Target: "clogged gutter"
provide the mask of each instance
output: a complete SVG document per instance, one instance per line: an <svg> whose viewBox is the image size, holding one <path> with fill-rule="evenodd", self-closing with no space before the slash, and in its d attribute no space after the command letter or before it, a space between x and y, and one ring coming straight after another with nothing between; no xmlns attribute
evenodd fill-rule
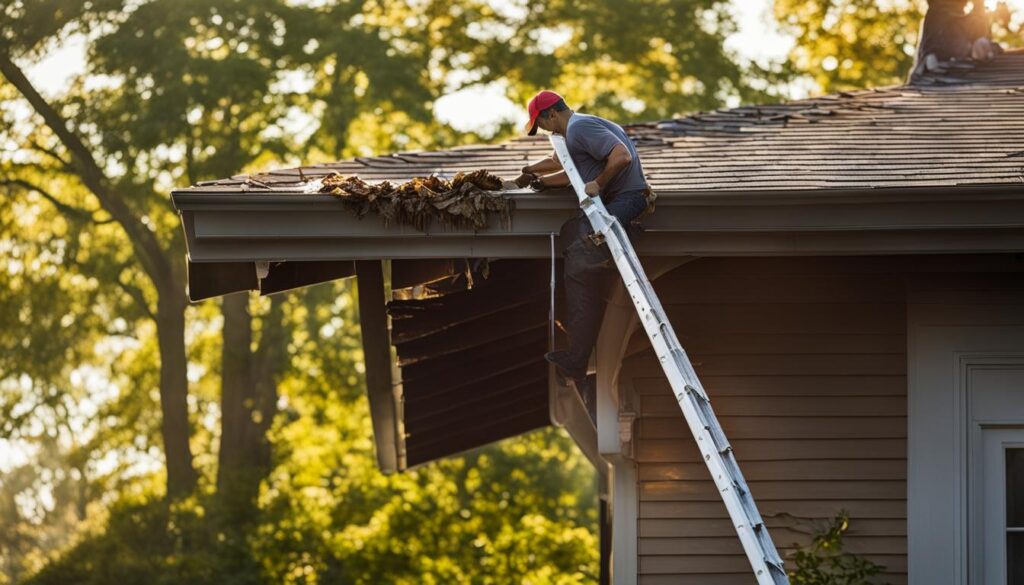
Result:
<svg viewBox="0 0 1024 585"><path fill-rule="evenodd" d="M333 195L351 207L360 218L371 212L381 217L386 224L395 223L409 225L423 231L435 221L446 228L459 229L471 228L477 230L487 227L490 214L498 214L505 228L510 229L514 201L502 192L502 180L484 169L468 173L458 173L450 181L437 176L421 177L396 185L386 181L375 184L368 183L356 176L346 176L334 173L323 178L320 192Z"/></svg>

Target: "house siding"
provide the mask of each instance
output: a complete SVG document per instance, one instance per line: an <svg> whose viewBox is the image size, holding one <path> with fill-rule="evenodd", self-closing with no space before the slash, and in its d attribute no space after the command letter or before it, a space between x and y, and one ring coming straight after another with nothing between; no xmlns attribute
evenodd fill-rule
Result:
<svg viewBox="0 0 1024 585"><path fill-rule="evenodd" d="M661 299L710 396L761 511L784 558L810 541L810 533L844 509L851 519L846 548L885 566L884 580L893 584L906 583L906 305L903 278L861 259L702 259L674 270L654 283ZM634 451L638 474L638 582L643 585L688 584L724 585L754 583L749 564L669 388L642 332L633 335L620 378L620 387L630 393L639 416Z"/></svg>
<svg viewBox="0 0 1024 585"><path fill-rule="evenodd" d="M984 513L986 497L994 479L986 467L982 451L986 435L1024 424L1024 382L1021 375L1024 359L1024 255L1014 255L999 268L1012 272L971 273L916 276L908 284L909 446L908 489L915 493L908 506L908 562L911 585L982 583L993 564L1000 565L998 547L986 546L984 539L989 526ZM1007 382L1000 393L992 383L992 375Z"/></svg>

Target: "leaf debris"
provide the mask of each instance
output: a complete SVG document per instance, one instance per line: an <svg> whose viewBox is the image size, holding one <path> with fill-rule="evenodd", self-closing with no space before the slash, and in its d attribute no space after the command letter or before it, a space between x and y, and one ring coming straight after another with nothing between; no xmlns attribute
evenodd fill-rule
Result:
<svg viewBox="0 0 1024 585"><path fill-rule="evenodd" d="M423 231L435 221L447 228L457 229L461 228L484 229L488 224L489 214L496 213L500 215L503 227L510 229L514 201L502 192L502 180L484 169L467 173L459 172L450 181L434 175L427 177L416 177L409 181L396 185L388 181L371 184L354 175L346 176L336 173L324 177L320 192L333 195L355 210L357 217L361 218L371 212L381 217L387 226L393 223L409 225Z"/></svg>

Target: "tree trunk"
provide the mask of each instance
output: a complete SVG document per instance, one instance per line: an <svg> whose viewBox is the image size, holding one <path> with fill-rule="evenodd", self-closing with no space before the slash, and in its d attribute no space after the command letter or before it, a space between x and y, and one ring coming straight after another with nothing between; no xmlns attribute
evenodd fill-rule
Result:
<svg viewBox="0 0 1024 585"><path fill-rule="evenodd" d="M269 471L271 460L270 445L266 433L276 413L277 381L284 364L286 338L282 315L283 296L272 298L270 312L262 319L259 346L252 352L253 335L248 292L225 296L222 302L222 312L224 317L222 358L221 435L217 481L218 493L229 517L243 520L253 510L260 483Z"/></svg>
<svg viewBox="0 0 1024 585"><path fill-rule="evenodd" d="M168 254L155 234L112 186L110 179L93 156L92 150L72 129L72 124L42 96L12 59L7 47L0 50L0 73L27 101L71 155L75 164L68 167L97 198L100 204L122 228L131 242L133 254L156 288L158 297L155 319L160 353L160 389L163 437L167 472L167 494L170 499L186 495L193 491L197 482L189 441L187 362L184 343L184 313L187 302L184 289L184 276L179 263ZM145 299L141 299L142 306L147 308Z"/></svg>
<svg viewBox="0 0 1024 585"><path fill-rule="evenodd" d="M227 496L226 500L236 499L234 492L242 480L239 476L247 465L245 442L248 427L251 423L252 394L251 367L252 319L248 309L249 297L247 292L226 295L222 300L223 328L222 332L221 395L221 434L218 461L217 487L220 493Z"/></svg>
<svg viewBox="0 0 1024 585"><path fill-rule="evenodd" d="M188 388L187 375L187 360L185 352L185 301L183 292L179 295L168 291L160 291L156 320L160 359L160 394L163 423L161 427L166 460L167 478L167 495L170 499L189 495L196 487L197 475L193 467L193 460L189 442L190 434L187 399Z"/></svg>
<svg viewBox="0 0 1024 585"><path fill-rule="evenodd" d="M257 443L255 462L263 470L262 479L269 470L272 462L271 443L266 435L277 413L278 391L278 381L287 364L287 346L289 338L289 331L285 325L283 307L286 297L280 294L272 297L269 313L262 320L261 336L252 370L257 415L253 417L253 443Z"/></svg>

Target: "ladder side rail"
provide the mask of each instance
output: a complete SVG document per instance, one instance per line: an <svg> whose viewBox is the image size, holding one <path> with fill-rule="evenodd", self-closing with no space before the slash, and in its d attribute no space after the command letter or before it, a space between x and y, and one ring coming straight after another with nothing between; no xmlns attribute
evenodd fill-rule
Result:
<svg viewBox="0 0 1024 585"><path fill-rule="evenodd" d="M666 353L671 354L676 362L678 369L683 373L686 383L695 395L695 410L699 413L711 436L716 450L722 457L737 490L741 496L745 495L750 497L741 498L746 515L762 540L767 539L766 553L769 560L781 565L782 561L768 535L768 531L756 506L731 446L714 413L713 409L685 351L681 346L652 286L645 276L638 259L621 226L617 221L613 221L611 229L615 234L616 243L621 243L621 252L629 264L628 273L640 275L639 279L630 279L645 295L645 299L635 299L638 307L643 300L649 301L656 309L647 313L659 328L659 332L648 331L649 336L653 338L660 333L667 347ZM620 268L620 272L627 275L627 271ZM680 393L676 390L677 400Z"/></svg>
<svg viewBox="0 0 1024 585"><path fill-rule="evenodd" d="M781 560L758 511L727 440L715 416L709 400L657 297L621 224L608 214L600 200L586 195L584 185L562 137L552 135L551 141L584 211L596 233L603 235L620 273L672 388L684 416L729 513L759 583L766 585L789 584Z"/></svg>
<svg viewBox="0 0 1024 585"><path fill-rule="evenodd" d="M770 540L766 543L760 535L766 532L761 517L757 512L734 459L730 462L731 447L716 438L714 430L721 432L716 419L703 415L701 404L710 406L689 361L678 344L671 327L647 302L655 296L639 294L645 287L638 286L639 291L631 294L639 313L647 316L644 325L689 427L732 520L744 550L760 582L768 584L778 584L777 576L784 575L778 554ZM620 270L638 285L644 281L636 277L638 271L643 274L639 264L630 262L624 254L619 257Z"/></svg>
<svg viewBox="0 0 1024 585"><path fill-rule="evenodd" d="M731 447L714 413L709 400L684 350L681 346L653 288L646 276L624 229L613 217L609 230L615 235L608 239L613 254L622 258L616 258L620 270L626 280L634 284L638 294L631 294L638 311L647 317L645 328L653 344L659 336L663 344L661 351L656 351L679 401L685 400L680 396L690 395L693 401L693 411L700 420L699 427L707 430L703 433L691 427L691 431L696 438L706 435L708 440L698 442L703 448L702 455L707 463L711 449L720 456L726 472L719 487L723 497L732 492L739 503L729 512L732 518L746 518L758 541L755 551L761 553L760 557L766 560L775 577L785 578L781 559L758 511ZM673 383L672 377L665 356L671 356L677 371L683 376L682 385ZM645 311L645 304L651 307Z"/></svg>
<svg viewBox="0 0 1024 585"><path fill-rule="evenodd" d="M753 505L738 468L727 444L723 447L712 432L714 425L702 411L701 404L707 404L697 390L687 383L680 370L662 359L666 375L706 465L734 524L744 549L757 575L767 577L772 573L771 563L782 564L770 540L767 544L760 536L765 530L760 516ZM667 341L652 334L652 341L656 354L663 358L671 353ZM765 579L764 583L776 583Z"/></svg>
<svg viewBox="0 0 1024 585"><path fill-rule="evenodd" d="M691 433L731 518L745 552L761 583L774 583L774 581L763 579L771 574L768 562L774 558L756 533L761 524L759 516L750 514L735 476L735 468L727 464L718 449L710 426L700 411L699 403L702 399L692 387L688 385L678 371L663 363L669 383L672 388ZM657 354L666 355L668 349L664 341L654 341Z"/></svg>
<svg viewBox="0 0 1024 585"><path fill-rule="evenodd" d="M742 496L741 501L744 506L746 514L764 548L768 562L782 567L782 560L774 546L767 527L762 518L736 459L734 451L727 441L710 404L698 396L694 396L695 405L706 421L710 432L712 436L720 435L716 442L716 447L722 455L723 464L730 470L734 483L734 489Z"/></svg>

